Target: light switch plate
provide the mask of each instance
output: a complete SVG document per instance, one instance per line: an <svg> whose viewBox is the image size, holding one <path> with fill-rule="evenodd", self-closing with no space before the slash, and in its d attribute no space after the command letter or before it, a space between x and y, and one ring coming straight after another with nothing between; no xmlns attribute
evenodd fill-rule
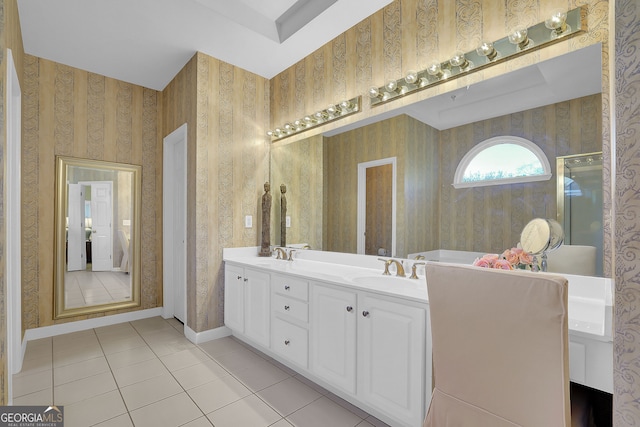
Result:
<svg viewBox="0 0 640 427"><path fill-rule="evenodd" d="M244 225L245 223L245 228L252 228L252 216L250 215L246 215L245 218Z"/></svg>
<svg viewBox="0 0 640 427"><path fill-rule="evenodd" d="M286 218L286 227L289 228L291 227L291 217L287 215Z"/></svg>

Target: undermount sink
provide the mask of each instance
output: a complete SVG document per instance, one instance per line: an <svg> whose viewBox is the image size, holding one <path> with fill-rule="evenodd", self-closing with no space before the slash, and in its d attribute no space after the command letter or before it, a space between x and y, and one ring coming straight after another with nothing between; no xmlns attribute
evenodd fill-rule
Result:
<svg viewBox="0 0 640 427"><path fill-rule="evenodd" d="M351 277L351 281L357 284L375 286L407 286L416 287L425 285L424 279L410 279L405 277L401 277L388 275L368 275L364 276Z"/></svg>

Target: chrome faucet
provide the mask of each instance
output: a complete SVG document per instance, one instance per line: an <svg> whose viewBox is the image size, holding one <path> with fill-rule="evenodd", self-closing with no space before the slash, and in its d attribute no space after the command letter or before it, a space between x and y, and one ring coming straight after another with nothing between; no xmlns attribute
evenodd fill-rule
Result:
<svg viewBox="0 0 640 427"><path fill-rule="evenodd" d="M285 260L287 259L287 255L285 250L284 249L280 247L276 247L273 251L277 253L276 259L280 259Z"/></svg>
<svg viewBox="0 0 640 427"><path fill-rule="evenodd" d="M296 251L292 249L289 251L288 260L288 261L292 261L294 260L293 255L293 253Z"/></svg>

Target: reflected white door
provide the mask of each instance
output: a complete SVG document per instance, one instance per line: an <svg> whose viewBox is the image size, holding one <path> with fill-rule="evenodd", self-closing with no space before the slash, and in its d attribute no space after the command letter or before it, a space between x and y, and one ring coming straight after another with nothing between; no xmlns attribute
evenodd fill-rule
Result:
<svg viewBox="0 0 640 427"><path fill-rule="evenodd" d="M113 271L113 266L112 254L113 250L112 215L112 181L91 182L91 214L92 222L91 231L92 271Z"/></svg>
<svg viewBox="0 0 640 427"><path fill-rule="evenodd" d="M85 203L84 186L80 184L69 184L67 213L68 217L67 236L67 271L86 270L86 248L85 225L84 227L85 219Z"/></svg>

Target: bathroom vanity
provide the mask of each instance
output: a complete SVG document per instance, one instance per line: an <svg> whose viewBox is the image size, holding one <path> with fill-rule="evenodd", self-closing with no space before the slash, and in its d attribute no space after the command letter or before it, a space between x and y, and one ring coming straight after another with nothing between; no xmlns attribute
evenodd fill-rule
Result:
<svg viewBox="0 0 640 427"><path fill-rule="evenodd" d="M418 279L409 279L413 260L404 260L408 278L382 275L384 264L376 257L361 255L305 250L295 251L292 261L258 257L258 247L224 249L225 273L225 325L231 329L233 335L392 426L419 427L422 423L431 392L431 341L428 298L423 266L418 266ZM572 381L611 393L613 388L612 334L611 327L611 280L603 278L567 275L569 282L570 375Z"/></svg>

